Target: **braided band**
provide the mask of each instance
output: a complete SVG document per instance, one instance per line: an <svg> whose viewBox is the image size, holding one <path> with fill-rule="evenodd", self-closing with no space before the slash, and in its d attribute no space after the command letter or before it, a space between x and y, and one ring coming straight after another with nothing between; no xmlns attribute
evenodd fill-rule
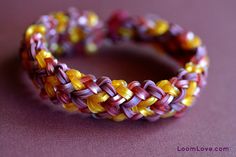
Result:
<svg viewBox="0 0 236 157"><path fill-rule="evenodd" d="M122 121L126 119L146 119L150 121L154 121L160 118L177 117L181 115L186 109L192 105L201 88L206 84L207 71L209 63L205 47L202 44L201 39L192 32L183 30L180 26L168 22L162 19L153 17L132 17L123 12L114 13L106 23L101 22L96 14L90 11L79 12L74 9L71 9L66 12L56 12L49 15L41 16L39 20L32 25L28 27L24 34L21 46L20 53L23 66L28 72L31 79L37 88L40 89L41 96L48 98L55 104L59 104L65 109L70 112L85 113L91 115L96 118L106 118L118 121ZM125 41L132 41L138 43L147 43L163 51L172 57L183 66L175 77L155 83L151 80L147 80L141 83L137 81L133 81L129 83L123 80L112 80L105 76L98 78L92 75L84 74L77 70L69 68L66 64L60 62L53 56L63 54L68 54L74 51L81 51L89 53L95 52L106 40L115 43Z"/></svg>

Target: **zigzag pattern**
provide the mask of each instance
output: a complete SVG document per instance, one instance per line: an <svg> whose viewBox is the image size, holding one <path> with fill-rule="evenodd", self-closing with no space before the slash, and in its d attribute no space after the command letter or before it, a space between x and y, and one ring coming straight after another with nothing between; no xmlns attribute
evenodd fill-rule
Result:
<svg viewBox="0 0 236 157"><path fill-rule="evenodd" d="M122 121L126 119L138 120L139 119L146 119L150 121L155 121L160 118L177 117L181 116L186 109L192 105L201 88L206 84L207 71L209 63L206 50L198 36L191 32L185 31L179 26L168 22L162 19L150 17L132 17L123 12L114 13L106 23L101 22L95 13L88 11L80 12L74 9L71 9L66 12L58 12L43 16L34 24L28 27L24 35L21 46L20 54L24 68L28 71L30 77L35 85L40 91L41 96L48 98L55 104L61 104L63 108L70 112L74 112L90 114L96 118L106 118L118 121ZM114 43L132 41L138 43L144 43L149 44L162 50L177 60L183 67L176 76L168 80L163 80L155 83L149 79L141 83L137 81L133 81L129 83L123 80L113 80L105 76L98 78L92 75L84 74L77 70L69 68L66 64L60 62L52 55L67 55L74 51L78 50L81 52L91 53L96 51L106 39Z"/></svg>

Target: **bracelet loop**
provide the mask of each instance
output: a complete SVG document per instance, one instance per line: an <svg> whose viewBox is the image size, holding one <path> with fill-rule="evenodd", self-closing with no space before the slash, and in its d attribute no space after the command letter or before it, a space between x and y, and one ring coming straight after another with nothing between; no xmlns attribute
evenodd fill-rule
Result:
<svg viewBox="0 0 236 157"><path fill-rule="evenodd" d="M91 115L96 118L106 118L118 121L122 121L126 119L131 119L135 120L142 119L146 119L150 121L154 121L160 118L179 117L186 109L192 105L200 90L206 83L207 72L209 64L209 60L207 54L206 49L203 45L201 39L191 31L186 31L176 24L170 23L163 19L152 17L132 17L124 12L117 12L112 15L106 23L103 23L94 12L88 11L79 12L73 8L65 12L57 12L47 15L41 16L37 22L27 28L21 45L20 54L23 66L28 72L31 79L35 85L40 91L41 96L49 98L55 104L60 104L66 110L70 112L86 113ZM149 44L174 58L182 67L175 77L155 83L151 80L147 80L142 83L135 81L128 83L123 80L112 80L105 76L98 78L92 75L88 75L74 69L69 68L66 64L60 62L53 56L64 55L69 55L74 51L93 53L107 40L112 43L132 41L136 43L142 43Z"/></svg>

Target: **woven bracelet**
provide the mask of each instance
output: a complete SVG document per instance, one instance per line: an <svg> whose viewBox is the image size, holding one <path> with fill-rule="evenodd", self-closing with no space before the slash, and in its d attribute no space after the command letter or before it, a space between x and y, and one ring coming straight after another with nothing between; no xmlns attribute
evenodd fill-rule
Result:
<svg viewBox="0 0 236 157"><path fill-rule="evenodd" d="M150 121L155 121L161 118L175 117L179 117L186 109L192 105L201 88L206 84L207 71L209 62L205 46L203 46L200 38L191 31L186 31L176 24L170 23L165 20L153 16L133 17L124 12L116 12L111 16L107 22L101 22L96 14L90 11L84 11L80 12L75 9L70 9L65 12L57 12L42 16L33 25L29 26L25 32L21 45L20 54L23 66L27 71L31 80L40 91L42 97L50 99L53 103L63 107L66 111L90 115L96 118L107 118L116 121L122 121L126 119L138 120L139 119L146 119ZM133 81L129 83L123 80L112 80L108 77L104 76L99 78L89 74L85 74L77 70L69 68L66 64L60 62L53 56L65 55L77 51L88 53L94 53L105 41L109 41L110 43L127 42L150 44L154 47L164 52L176 60L182 67L178 72L176 76L166 80L162 80L156 83L150 80L146 80L141 83L137 81Z"/></svg>

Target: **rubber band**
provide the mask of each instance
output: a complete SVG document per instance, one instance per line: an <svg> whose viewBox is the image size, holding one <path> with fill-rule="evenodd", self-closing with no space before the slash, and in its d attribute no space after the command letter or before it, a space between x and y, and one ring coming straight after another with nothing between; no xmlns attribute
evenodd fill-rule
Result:
<svg viewBox="0 0 236 157"><path fill-rule="evenodd" d="M202 43L201 39L191 31L186 31L181 27L163 19L145 16L133 17L124 12L116 12L109 18L107 22L102 22L94 12L88 11L84 11L80 12L75 9L70 9L65 12L57 12L46 15L40 17L39 20L26 29L21 45L20 54L23 66L27 70L31 80L40 91L40 95L49 99L55 104L63 107L66 111L89 114L96 118L107 118L116 121L122 121L128 119L136 120L141 119L146 119L150 121L155 121L161 118L178 117L188 108L192 106L201 89L206 83L209 61L205 47ZM108 40L114 44L121 42L133 42L137 44L149 44L159 49L174 58L182 67L176 76L167 80L157 81L157 83L147 79L143 82L133 81L128 83L124 80L112 80L108 77L104 76L99 78L89 74L85 74L75 69L69 67L65 64L58 61L54 56L63 55L70 55L71 52L76 51L88 53L94 53Z"/></svg>

